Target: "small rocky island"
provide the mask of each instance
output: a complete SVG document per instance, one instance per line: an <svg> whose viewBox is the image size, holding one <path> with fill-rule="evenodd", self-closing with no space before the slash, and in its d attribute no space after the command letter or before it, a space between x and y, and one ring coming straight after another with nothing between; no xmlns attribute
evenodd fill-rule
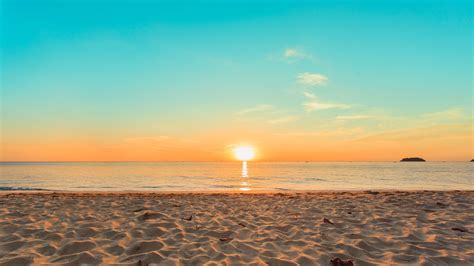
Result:
<svg viewBox="0 0 474 266"><path fill-rule="evenodd" d="M418 157L411 157L407 158L404 158L399 161L401 162L424 162L426 161L422 158Z"/></svg>

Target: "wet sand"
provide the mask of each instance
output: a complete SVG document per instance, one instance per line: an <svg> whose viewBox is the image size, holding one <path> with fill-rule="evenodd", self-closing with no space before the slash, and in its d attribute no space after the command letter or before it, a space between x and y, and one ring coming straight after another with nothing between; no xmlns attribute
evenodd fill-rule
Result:
<svg viewBox="0 0 474 266"><path fill-rule="evenodd" d="M453 191L443 192L429 191L399 192L394 191L374 192L357 192L251 193L247 194L231 193L104 193L0 192L0 265L55 264L93 264L145 265L153 262L162 265L240 265L244 264L267 265L330 265L330 261L337 258L347 262L351 260L356 265L389 264L444 265L474 265L474 191Z"/></svg>

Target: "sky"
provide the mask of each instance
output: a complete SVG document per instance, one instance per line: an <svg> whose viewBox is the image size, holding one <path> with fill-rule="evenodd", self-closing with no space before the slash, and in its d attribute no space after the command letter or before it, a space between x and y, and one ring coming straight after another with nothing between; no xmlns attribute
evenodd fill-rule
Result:
<svg viewBox="0 0 474 266"><path fill-rule="evenodd" d="M0 56L1 90L1 132L0 161L233 161L231 149L242 144L254 146L259 161L391 161L410 156L418 156L430 160L466 161L474 157L472 2L463 0L429 1L164 1L106 1L0 0L1 52Z"/></svg>

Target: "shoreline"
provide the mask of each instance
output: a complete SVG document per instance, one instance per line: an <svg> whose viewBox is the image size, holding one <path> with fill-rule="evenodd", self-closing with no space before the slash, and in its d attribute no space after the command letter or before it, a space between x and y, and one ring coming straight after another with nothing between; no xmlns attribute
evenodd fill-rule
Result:
<svg viewBox="0 0 474 266"><path fill-rule="evenodd" d="M462 190L458 189L434 190L424 189L386 189L348 190L346 189L336 190L262 190L238 191L240 190L207 190L185 191L171 191L173 190L163 191L137 190L108 191L106 190L61 190L39 189L28 189L24 190L18 189L13 190L0 190L0 197L3 194L12 194L10 193L21 194L85 194L89 195L100 194L105 196L109 195L109 196L125 194L142 194L173 195L200 194L209 195L232 194L247 195L284 194L313 194L342 193L340 194L349 193L355 194L362 193L402 193L406 192L411 193L436 192L474 192L474 189L466 189Z"/></svg>
<svg viewBox="0 0 474 266"><path fill-rule="evenodd" d="M0 265L52 264L56 265L99 264L108 265L112 264L129 265L160 263L164 265L199 265L213 262L218 264L293 265L330 265L330 261L338 258L344 261L352 261L357 265L398 264L435 265L443 264L474 265L474 225L471 221L474 213L474 191L370 191L254 192L193 192L189 193L163 192L34 192L0 191Z"/></svg>

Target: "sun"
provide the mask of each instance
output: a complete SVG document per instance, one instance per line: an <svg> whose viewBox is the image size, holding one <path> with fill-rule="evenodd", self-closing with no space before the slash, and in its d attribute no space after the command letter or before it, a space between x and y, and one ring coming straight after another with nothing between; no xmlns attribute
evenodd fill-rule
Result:
<svg viewBox="0 0 474 266"><path fill-rule="evenodd" d="M247 161L253 159L255 156L255 152L253 147L249 146L239 146L234 149L234 156L239 160L243 161Z"/></svg>

